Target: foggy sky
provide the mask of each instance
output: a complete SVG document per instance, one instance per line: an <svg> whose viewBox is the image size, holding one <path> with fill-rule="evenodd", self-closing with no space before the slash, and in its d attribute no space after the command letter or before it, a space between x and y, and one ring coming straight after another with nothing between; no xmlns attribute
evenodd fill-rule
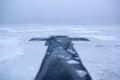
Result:
<svg viewBox="0 0 120 80"><path fill-rule="evenodd" d="M119 9L120 1L118 0L0 0L0 23L3 24L119 24L120 22L120 7Z"/></svg>

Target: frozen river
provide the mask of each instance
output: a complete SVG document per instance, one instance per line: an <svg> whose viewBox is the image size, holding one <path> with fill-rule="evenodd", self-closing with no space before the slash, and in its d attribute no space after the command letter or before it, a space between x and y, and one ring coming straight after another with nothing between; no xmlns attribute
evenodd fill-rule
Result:
<svg viewBox="0 0 120 80"><path fill-rule="evenodd" d="M46 42L29 42L29 38L30 39L34 37L48 37L52 35L67 35L71 37L85 37L90 39L90 41L88 42L84 42L80 41L74 42L74 46L80 57L83 63L89 72L93 80L120 80L120 32L120 25L92 25L94 26L85 25L79 26L81 25L30 25L22 26L24 25L8 26L2 26L1 24L0 29L0 80L33 80L35 76L36 75L46 51L47 47L43 45Z"/></svg>

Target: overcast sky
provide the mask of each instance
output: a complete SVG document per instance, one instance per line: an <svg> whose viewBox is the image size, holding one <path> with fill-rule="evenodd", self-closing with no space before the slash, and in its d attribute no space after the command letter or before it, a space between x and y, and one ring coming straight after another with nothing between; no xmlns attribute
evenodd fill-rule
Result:
<svg viewBox="0 0 120 80"><path fill-rule="evenodd" d="M120 24L120 0L0 0L0 23L3 24Z"/></svg>

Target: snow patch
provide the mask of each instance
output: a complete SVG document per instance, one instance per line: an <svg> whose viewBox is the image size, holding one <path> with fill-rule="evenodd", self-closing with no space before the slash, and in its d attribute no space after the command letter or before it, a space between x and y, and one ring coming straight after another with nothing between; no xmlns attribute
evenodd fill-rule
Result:
<svg viewBox="0 0 120 80"><path fill-rule="evenodd" d="M78 76L83 77L88 74L87 73L87 72L82 70L76 70L76 72L80 75Z"/></svg>
<svg viewBox="0 0 120 80"><path fill-rule="evenodd" d="M68 60L67 63L70 64L79 64L79 62L74 60Z"/></svg>

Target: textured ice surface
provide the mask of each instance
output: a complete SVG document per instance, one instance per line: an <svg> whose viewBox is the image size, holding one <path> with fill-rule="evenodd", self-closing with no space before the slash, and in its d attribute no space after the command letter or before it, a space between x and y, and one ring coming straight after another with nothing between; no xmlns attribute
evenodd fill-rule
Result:
<svg viewBox="0 0 120 80"><path fill-rule="evenodd" d="M44 58L45 52L47 47L43 45L46 42L29 42L28 40L34 37L47 37L53 35L67 35L71 37L86 37L90 39L90 41L88 42L84 42L80 41L74 42L74 46L78 53L83 63L91 75L93 79L94 80L120 80L120 32L120 26L118 25L111 25L113 26L107 25L96 25L92 26L86 25L82 26L76 25L33 25L17 26L2 26L1 24L0 29L0 80L33 80L39 68L43 58Z"/></svg>

